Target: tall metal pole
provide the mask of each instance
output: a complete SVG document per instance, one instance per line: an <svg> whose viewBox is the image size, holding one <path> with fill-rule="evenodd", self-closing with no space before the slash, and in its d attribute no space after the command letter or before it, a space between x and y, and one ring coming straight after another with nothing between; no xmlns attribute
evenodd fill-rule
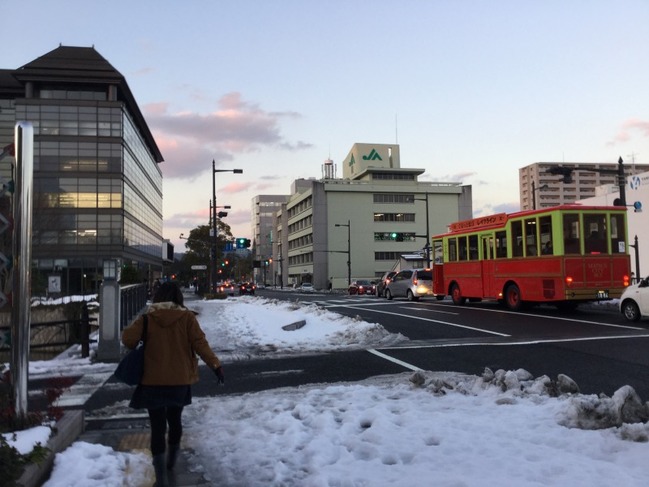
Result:
<svg viewBox="0 0 649 487"><path fill-rule="evenodd" d="M212 238L212 250L211 254L212 260L212 269L211 273L212 277L212 291L216 292L217 271L218 251L217 224L217 218L216 189L215 176L217 172L231 172L237 174L243 173L243 169L223 169L217 170L215 167L215 162L213 158L212 165L212 198L211 217L212 225L211 223Z"/></svg>
<svg viewBox="0 0 649 487"><path fill-rule="evenodd" d="M429 223L429 207L428 192L425 196L426 210L426 244L425 244L427 259L427 268L431 268L431 260L430 256L431 250L430 238Z"/></svg>
<svg viewBox="0 0 649 487"><path fill-rule="evenodd" d="M626 206L626 194L625 190L626 186L626 178L623 163L623 159L619 156L618 165L618 180L620 196L620 202L622 206Z"/></svg>
<svg viewBox="0 0 649 487"><path fill-rule="evenodd" d="M12 323L11 376L15 413L21 423L26 419L27 411L28 373L31 309L31 263L33 176L33 146L34 132L32 124L27 122L19 122L15 128L15 140L16 162L13 216L14 232L12 249L13 257L12 302L11 319Z"/></svg>
<svg viewBox="0 0 649 487"><path fill-rule="evenodd" d="M348 232L348 249L347 253L348 257L347 263L348 271L348 286L352 285L351 284L351 227L350 220L348 220L347 228Z"/></svg>
<svg viewBox="0 0 649 487"><path fill-rule="evenodd" d="M213 239L211 257L212 257L211 286L210 292L216 292L217 260L217 250L218 246L216 218L216 194L215 177L216 171L214 158L212 164L212 177L213 181L212 190L212 233Z"/></svg>
<svg viewBox="0 0 649 487"><path fill-rule="evenodd" d="M638 241L638 237L639 236L635 235L634 240L634 244L629 246L635 249L635 265L636 273L635 278L632 282L634 283L639 282L642 278L641 272L640 269L639 246Z"/></svg>

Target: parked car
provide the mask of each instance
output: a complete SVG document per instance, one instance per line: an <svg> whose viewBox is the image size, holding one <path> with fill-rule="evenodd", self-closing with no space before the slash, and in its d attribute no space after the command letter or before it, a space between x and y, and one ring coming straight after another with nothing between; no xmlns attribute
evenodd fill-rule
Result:
<svg viewBox="0 0 649 487"><path fill-rule="evenodd" d="M381 297L385 296L385 290L388 284L397 273L396 271L389 271L384 274L381 279L376 286L376 292L377 296Z"/></svg>
<svg viewBox="0 0 649 487"><path fill-rule="evenodd" d="M629 286L620 297L619 306L620 311L627 320L632 321L638 321L643 317L649 316L649 277L643 279L636 284Z"/></svg>
<svg viewBox="0 0 649 487"><path fill-rule="evenodd" d="M315 290L312 283L307 282L304 282L298 287L298 291L304 293L311 293L315 291Z"/></svg>
<svg viewBox="0 0 649 487"><path fill-rule="evenodd" d="M358 295L371 294L375 294L376 288L374 284L368 280L356 280L351 283L348 289L348 293L351 295L358 294Z"/></svg>
<svg viewBox="0 0 649 487"><path fill-rule="evenodd" d="M385 290L385 297L390 300L396 297L405 297L411 301L415 301L424 296L434 296L432 285L432 271L429 267L425 269L406 269L398 272L388 284Z"/></svg>
<svg viewBox="0 0 649 487"><path fill-rule="evenodd" d="M250 282L244 282L239 285L239 295L250 294L248 295L253 295L255 294L255 290L256 288L254 284Z"/></svg>

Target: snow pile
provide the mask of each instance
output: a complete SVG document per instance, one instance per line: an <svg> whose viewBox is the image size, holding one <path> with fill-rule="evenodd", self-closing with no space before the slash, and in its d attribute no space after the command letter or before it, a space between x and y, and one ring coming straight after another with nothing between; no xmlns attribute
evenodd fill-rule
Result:
<svg viewBox="0 0 649 487"><path fill-rule="evenodd" d="M560 382L571 383L568 379L533 378L525 370L492 372L487 369L482 377L451 373L418 372L379 377L355 383L304 386L242 395L198 399L186 412L186 442L194 453L192 463L199 465L207 478L229 487L294 486L409 486L413 485L464 486L506 485L531 486L580 485L587 486L644 486L649 473L643 436L649 431L646 424L625 425L621 427L587 431L563 426L580 418L582 414L573 401L582 397L576 392L558 392Z"/></svg>

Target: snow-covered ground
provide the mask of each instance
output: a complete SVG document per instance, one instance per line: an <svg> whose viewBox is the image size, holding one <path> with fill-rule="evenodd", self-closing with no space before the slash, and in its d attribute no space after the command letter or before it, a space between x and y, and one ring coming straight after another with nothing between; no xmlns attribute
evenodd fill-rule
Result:
<svg viewBox="0 0 649 487"><path fill-rule="evenodd" d="M184 413L184 445L195 452L189 462L218 485L249 487L256 486L455 486L645 486L649 477L649 426L640 420L648 409L629 387L623 387L611 398L571 393L569 378L534 378L524 371L487 371L479 377L449 372L420 371L379 377L355 383L320 384L246 394L194 399ZM404 336L388 334L380 325L348 318L310 305L273 301L257 297L240 297L223 301L190 302L212 346L225 358L226 388L229 357L379 347L405 340ZM56 457L54 472L44 487L81 486L143 486L151 460L141 453L122 453L100 445L77 442ZM30 375L76 368L83 372L106 369L106 365L70 357L30 364ZM282 326L302 320L307 324L296 330L284 330ZM114 404L115 411L124 410L126 404Z"/></svg>

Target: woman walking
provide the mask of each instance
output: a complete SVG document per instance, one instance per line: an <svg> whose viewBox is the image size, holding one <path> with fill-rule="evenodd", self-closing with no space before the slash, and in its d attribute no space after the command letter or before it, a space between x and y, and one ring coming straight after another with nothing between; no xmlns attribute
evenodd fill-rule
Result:
<svg viewBox="0 0 649 487"><path fill-rule="evenodd" d="M175 282L165 282L157 289L146 315L139 316L123 331L122 342L128 349L133 349L141 338L146 320L145 362L142 380L135 390L129 406L136 409L147 409L151 427L151 450L156 477L155 487L168 487L167 470L172 470L176 462L182 435L182 414L184 406L191 404L191 384L198 382L198 355L215 373L219 383L224 383L223 371L219 360L212 350L193 312L184 307L183 294Z"/></svg>

